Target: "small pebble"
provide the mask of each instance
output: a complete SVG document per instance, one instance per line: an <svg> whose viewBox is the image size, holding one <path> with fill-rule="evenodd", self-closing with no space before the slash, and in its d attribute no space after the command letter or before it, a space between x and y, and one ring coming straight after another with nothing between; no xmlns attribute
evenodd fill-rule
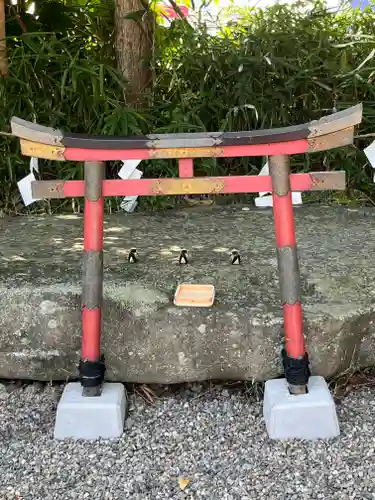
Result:
<svg viewBox="0 0 375 500"><path fill-rule="evenodd" d="M5 385L0 383L0 400L5 399L8 397L8 392L5 386Z"/></svg>

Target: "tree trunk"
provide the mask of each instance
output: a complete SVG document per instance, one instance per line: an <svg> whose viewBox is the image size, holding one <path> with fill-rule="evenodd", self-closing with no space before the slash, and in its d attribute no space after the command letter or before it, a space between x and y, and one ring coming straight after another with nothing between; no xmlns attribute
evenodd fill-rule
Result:
<svg viewBox="0 0 375 500"><path fill-rule="evenodd" d="M7 52L5 36L6 36L5 25L5 0L0 0L0 76L4 76L8 75L8 65Z"/></svg>
<svg viewBox="0 0 375 500"><path fill-rule="evenodd" d="M146 12L141 0L116 0L115 21L116 33L115 44L117 59L117 65L128 84L128 88L125 95L126 101L133 103L141 98L142 93L151 82L151 75L150 64L152 32L150 28L151 25L149 12L142 16L141 11ZM133 12L133 18L124 18Z"/></svg>

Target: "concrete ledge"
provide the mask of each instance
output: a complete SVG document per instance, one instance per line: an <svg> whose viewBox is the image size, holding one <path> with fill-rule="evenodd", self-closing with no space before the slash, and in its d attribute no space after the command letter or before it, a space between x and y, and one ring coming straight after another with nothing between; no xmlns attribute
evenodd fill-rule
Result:
<svg viewBox="0 0 375 500"><path fill-rule="evenodd" d="M282 373L279 355L282 329L272 211L233 207L203 207L157 214L119 214L107 217L105 223L105 296L103 330L103 347L108 365L107 378L114 381L167 383L211 379L265 380ZM83 231L82 217L73 216L6 218L1 220L0 243L1 277L0 296L0 377L47 380L75 377L80 347L80 304ZM371 257L375 242L375 211L309 206L296 209L297 238L302 278L302 291L308 347L313 373L327 378L352 366L364 367L375 363L374 303L375 261ZM177 282L213 283L216 288L216 300L213 309L184 309L173 306L173 295ZM190 250L190 264L180 269L175 263L181 246ZM234 247L241 251L242 266L230 266L227 253ZM134 246L138 249L141 259L138 265L128 265L126 258L129 249Z"/></svg>

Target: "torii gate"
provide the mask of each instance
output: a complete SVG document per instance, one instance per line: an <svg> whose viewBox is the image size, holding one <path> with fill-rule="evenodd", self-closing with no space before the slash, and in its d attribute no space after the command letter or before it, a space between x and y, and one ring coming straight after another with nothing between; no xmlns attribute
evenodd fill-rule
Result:
<svg viewBox="0 0 375 500"><path fill-rule="evenodd" d="M52 160L85 162L84 180L72 180L36 181L32 183L33 198L51 198L84 197L84 259L82 309L82 350L79 372L84 396L100 396L105 370L104 360L100 350L103 273L103 234L104 196L147 196L203 194L249 193L272 191L278 266L284 320L285 346L282 354L285 374L291 395L305 394L310 374L304 339L299 272L291 191L345 190L345 171L317 172L290 174L290 155L323 151L352 144L355 126L362 121L362 104L358 105L306 124L274 129L234 132L155 134L139 137L118 137L96 136L68 133L13 117L11 123L13 135L20 137L22 155ZM193 158L243 157L244 156L269 156L270 176L194 177ZM179 159L179 178L105 180L105 161L133 159L139 160L168 159Z"/></svg>

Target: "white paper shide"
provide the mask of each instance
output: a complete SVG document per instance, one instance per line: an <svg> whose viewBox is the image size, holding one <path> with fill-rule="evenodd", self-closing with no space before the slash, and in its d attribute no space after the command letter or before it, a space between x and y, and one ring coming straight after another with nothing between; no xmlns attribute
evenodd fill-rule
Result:
<svg viewBox="0 0 375 500"><path fill-rule="evenodd" d="M136 168L142 160L123 160L122 163L123 165L118 173L119 177L125 180L140 179L143 174L140 170ZM137 205L137 200L138 196L125 196L120 206L124 211L129 213L133 212Z"/></svg>
<svg viewBox="0 0 375 500"><path fill-rule="evenodd" d="M33 198L32 194L31 183L36 181L34 172L39 173L38 158L31 157L30 162L30 172L27 176L22 179L17 183L19 191L21 195L24 205L28 206L35 202L41 199Z"/></svg>
<svg viewBox="0 0 375 500"><path fill-rule="evenodd" d="M363 150L372 168L375 169L375 141L373 141L368 147ZM374 169L373 182L375 182L375 171Z"/></svg>

